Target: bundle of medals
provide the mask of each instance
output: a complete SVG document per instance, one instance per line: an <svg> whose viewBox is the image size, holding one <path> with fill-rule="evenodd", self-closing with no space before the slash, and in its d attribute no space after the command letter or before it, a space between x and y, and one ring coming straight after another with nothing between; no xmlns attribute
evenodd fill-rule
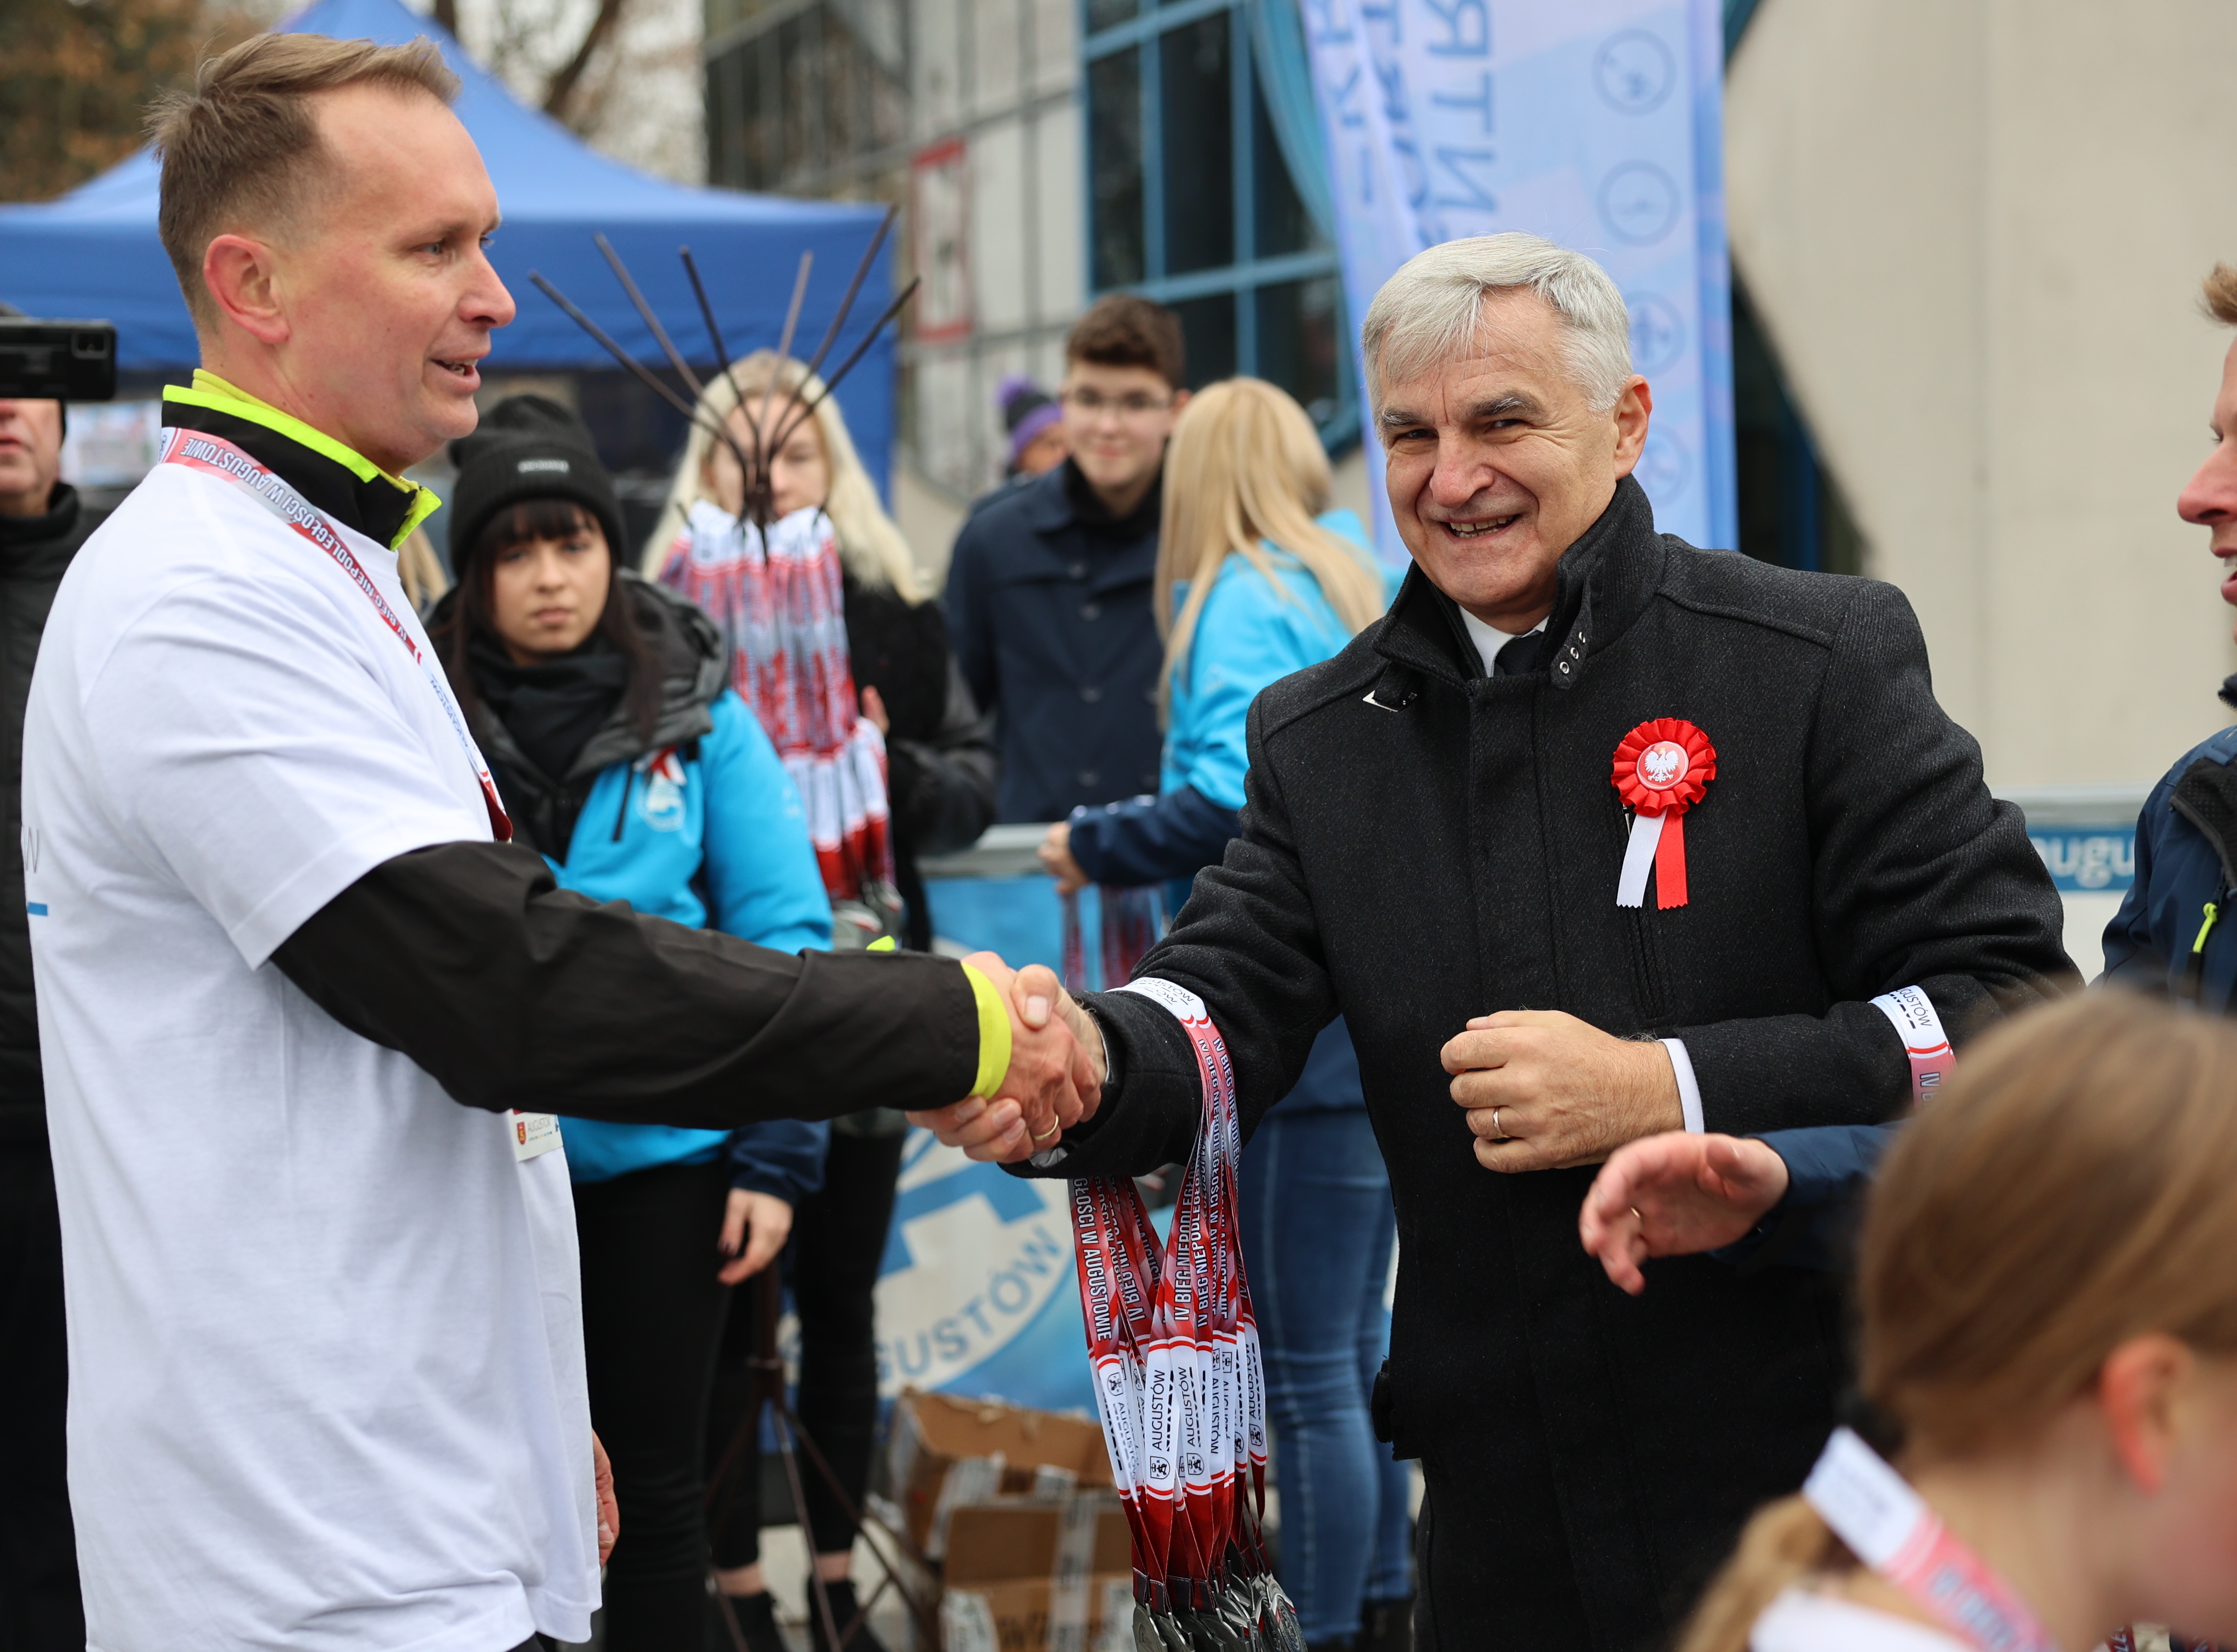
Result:
<svg viewBox="0 0 2237 1652"><path fill-rule="evenodd" d="M1100 984L1113 987L1128 980L1136 966L1160 937L1163 918L1159 892L1156 886L1122 887L1105 885L1099 887L1100 946ZM1084 927L1077 892L1061 896L1060 911L1063 981L1071 991L1091 990L1096 983L1087 978Z"/></svg>
<svg viewBox="0 0 2237 1652"><path fill-rule="evenodd" d="M1136 1599L1132 1638L1138 1652L1304 1652L1295 1609L1272 1575L1262 1538L1265 1470L1264 1395L1256 1327L1240 1252L1237 1172L1240 1145L1232 1068L1219 1035L1193 994L1151 979L1122 988L1153 998L1180 1018L1196 1048L1205 1107L1166 1240L1160 1241L1134 1182L1126 1179L1073 1180L1070 1187L1086 1335L1106 1445L1132 1533Z"/></svg>

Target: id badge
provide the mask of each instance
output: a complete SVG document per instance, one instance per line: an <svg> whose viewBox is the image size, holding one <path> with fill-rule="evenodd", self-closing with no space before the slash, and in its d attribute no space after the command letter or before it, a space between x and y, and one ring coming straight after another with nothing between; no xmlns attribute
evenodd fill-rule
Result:
<svg viewBox="0 0 2237 1652"><path fill-rule="evenodd" d="M513 1133L516 1160L525 1162L562 1146L562 1139L558 1115L545 1113L525 1113L514 1110L508 1113Z"/></svg>

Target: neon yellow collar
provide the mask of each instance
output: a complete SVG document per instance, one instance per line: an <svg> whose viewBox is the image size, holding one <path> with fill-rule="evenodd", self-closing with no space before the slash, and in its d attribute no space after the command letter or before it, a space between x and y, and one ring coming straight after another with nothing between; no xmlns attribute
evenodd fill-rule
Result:
<svg viewBox="0 0 2237 1652"><path fill-rule="evenodd" d="M386 472L342 443L203 368L197 367L190 387L165 386L162 400L209 409L256 423L344 467L363 483L381 479L412 498L411 506L389 545L394 550L443 503L430 489Z"/></svg>

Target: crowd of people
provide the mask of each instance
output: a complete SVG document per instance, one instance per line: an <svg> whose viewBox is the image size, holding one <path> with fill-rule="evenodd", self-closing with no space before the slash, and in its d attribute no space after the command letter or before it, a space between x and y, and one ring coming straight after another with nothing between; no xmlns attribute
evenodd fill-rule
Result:
<svg viewBox="0 0 2237 1652"><path fill-rule="evenodd" d="M1178 318L1142 297L1105 298L1072 327L1057 391L1003 385L1010 477L971 509L935 598L818 378L764 350L709 380L650 540L635 545L590 433L542 395L475 406L478 363L513 307L482 250L499 209L433 49L269 35L228 51L156 115L163 239L197 326L203 367L166 394L162 462L97 531L57 469L63 409L0 400L0 697L19 833L0 948L0 1192L7 1359L0 1629L24 1649L270 1646L503 1652L603 1634L612 1652L784 1646L760 1543L756 1356L780 1266L797 1306L814 1643L878 1652L850 1569L878 1426L874 1294L909 1120L1021 1176L1150 1175L1187 1158L1204 1105L1197 1054L1166 1001L1198 1003L1230 1051L1245 1136L1238 1211L1279 1477L1281 1568L1308 1647L1943 1652L2237 1640L2237 1292L2224 1187L2237 1171L2237 1034L2225 1021L2237 956L2219 921L2237 882L2236 736L2207 739L2152 794L2101 990L2080 995L2050 878L1931 688L1918 624L1891 586L1776 568L1660 535L1633 474L1654 411L1617 289L1590 258L1521 234L1431 248L1383 287L1362 331L1385 489L1412 564L1387 580L1299 404L1249 377L1191 387ZM1047 968L939 955L920 857L967 846L993 822L1048 823L1039 856L1061 891L1158 889L1171 926L1138 966L1166 994L1067 992ZM2178 506L2237 558L2237 347L2230 351L2208 458ZM436 501L403 473L445 446L456 467L443 558L420 532ZM2237 326L2237 270L2207 280L2208 314Z"/></svg>

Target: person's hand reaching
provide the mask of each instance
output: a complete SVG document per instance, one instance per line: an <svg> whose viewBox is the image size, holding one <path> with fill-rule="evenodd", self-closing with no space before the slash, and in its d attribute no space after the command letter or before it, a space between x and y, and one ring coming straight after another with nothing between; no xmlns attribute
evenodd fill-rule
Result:
<svg viewBox="0 0 2237 1652"><path fill-rule="evenodd" d="M1648 1258L1695 1253L1736 1243L1752 1231L1786 1193L1790 1178L1785 1162L1775 1150L1753 1139L1679 1132L1645 1137L1621 1147L1606 1161L1585 1198L1579 1220L1583 1248L1599 1259L1611 1280L1630 1294L1640 1294L1646 1285L1639 1264Z"/></svg>
<svg viewBox="0 0 2237 1652"><path fill-rule="evenodd" d="M1069 846L1069 823L1058 821L1050 826L1042 843L1037 849L1037 857L1044 869L1056 880L1059 895L1072 894L1084 888L1092 881L1072 855Z"/></svg>
<svg viewBox="0 0 2237 1652"><path fill-rule="evenodd" d="M619 1518L611 1463L595 1431L592 1437L594 1479L599 1564L605 1565L618 1539Z"/></svg>
<svg viewBox="0 0 2237 1652"><path fill-rule="evenodd" d="M1011 1062L993 1099L972 1097L944 1108L908 1113L911 1121L931 1129L943 1144L961 1148L974 1160L1015 1163L1055 1141L1062 1132L1092 1117L1099 1102L1105 1067L1099 1030L1045 965L1013 972L995 953L974 954L964 961L987 976L1009 1005L1013 1040Z"/></svg>
<svg viewBox="0 0 2237 1652"><path fill-rule="evenodd" d="M875 687L865 685L860 690L859 701L861 717L874 725L882 737L889 737L891 732L891 720L881 694Z"/></svg>
<svg viewBox="0 0 2237 1652"><path fill-rule="evenodd" d="M718 1241L719 1252L728 1259L717 1272L720 1284L733 1285L762 1270L783 1247L793 1225L794 1207L784 1199L765 1193L734 1188L729 1193Z"/></svg>

